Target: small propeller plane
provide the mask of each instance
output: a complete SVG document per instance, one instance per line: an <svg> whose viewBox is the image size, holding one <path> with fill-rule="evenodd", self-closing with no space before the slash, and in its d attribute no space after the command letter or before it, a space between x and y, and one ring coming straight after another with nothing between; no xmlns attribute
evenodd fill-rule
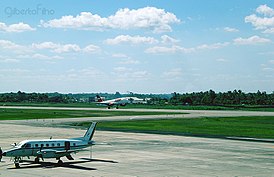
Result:
<svg viewBox="0 0 274 177"><path fill-rule="evenodd" d="M20 167L19 163L21 162L23 157L27 157L34 156L35 158L34 162L38 164L40 159L44 160L44 158L56 158L58 161L58 165L62 165L64 163L60 158L65 156L68 160L74 160L70 153L76 153L81 150L90 146L95 145L95 143L92 139L94 134L97 122L93 122L86 132L84 136L82 137L66 139L53 139L29 140L25 140L16 145L17 144L12 144L13 148L9 150L2 152L0 147L0 162L3 156L12 157L14 158L14 163L16 168Z"/></svg>

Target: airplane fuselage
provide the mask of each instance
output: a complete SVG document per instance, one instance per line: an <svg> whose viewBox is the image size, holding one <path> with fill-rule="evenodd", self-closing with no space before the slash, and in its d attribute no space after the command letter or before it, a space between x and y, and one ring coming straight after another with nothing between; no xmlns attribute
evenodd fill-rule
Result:
<svg viewBox="0 0 274 177"><path fill-rule="evenodd" d="M68 156L71 152L71 150L75 151L80 150L89 146L92 145L92 141L88 142L85 142L81 140L73 139L48 139L46 140L26 140L21 142L16 146L12 149L5 151L5 156L16 157L16 156L20 157L31 156L43 156L43 158L60 158L58 157Z"/></svg>

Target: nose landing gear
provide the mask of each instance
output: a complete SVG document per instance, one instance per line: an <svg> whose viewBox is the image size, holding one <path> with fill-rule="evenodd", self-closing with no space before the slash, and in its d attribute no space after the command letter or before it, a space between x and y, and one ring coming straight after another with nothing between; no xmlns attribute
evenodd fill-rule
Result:
<svg viewBox="0 0 274 177"><path fill-rule="evenodd" d="M20 164L19 164L22 160L22 158L20 157L15 157L14 159L14 163L16 168L20 168Z"/></svg>

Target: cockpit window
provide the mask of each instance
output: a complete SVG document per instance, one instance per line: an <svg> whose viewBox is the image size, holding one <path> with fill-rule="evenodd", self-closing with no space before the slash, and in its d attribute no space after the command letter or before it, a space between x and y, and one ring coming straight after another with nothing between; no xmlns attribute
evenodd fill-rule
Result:
<svg viewBox="0 0 274 177"><path fill-rule="evenodd" d="M21 148L30 148L31 146L32 145L28 143L24 143L26 144L21 145Z"/></svg>

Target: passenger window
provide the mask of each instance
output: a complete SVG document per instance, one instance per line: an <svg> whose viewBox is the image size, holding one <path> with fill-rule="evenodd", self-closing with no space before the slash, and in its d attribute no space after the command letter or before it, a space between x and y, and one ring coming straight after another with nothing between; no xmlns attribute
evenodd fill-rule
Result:
<svg viewBox="0 0 274 177"><path fill-rule="evenodd" d="M73 143L73 146L76 146L76 143Z"/></svg>
<svg viewBox="0 0 274 177"><path fill-rule="evenodd" d="M46 144L46 147L49 147L49 144Z"/></svg>
<svg viewBox="0 0 274 177"><path fill-rule="evenodd" d="M56 144L52 143L52 147L56 146L54 145Z"/></svg>
<svg viewBox="0 0 274 177"><path fill-rule="evenodd" d="M60 146L60 143L57 143L57 146Z"/></svg>
<svg viewBox="0 0 274 177"><path fill-rule="evenodd" d="M45 145L42 144L39 146L43 147Z"/></svg>
<svg viewBox="0 0 274 177"><path fill-rule="evenodd" d="M25 147L28 148L32 147L31 146L31 144L27 143Z"/></svg>
<svg viewBox="0 0 274 177"><path fill-rule="evenodd" d="M38 147L38 144L35 144L35 147Z"/></svg>

